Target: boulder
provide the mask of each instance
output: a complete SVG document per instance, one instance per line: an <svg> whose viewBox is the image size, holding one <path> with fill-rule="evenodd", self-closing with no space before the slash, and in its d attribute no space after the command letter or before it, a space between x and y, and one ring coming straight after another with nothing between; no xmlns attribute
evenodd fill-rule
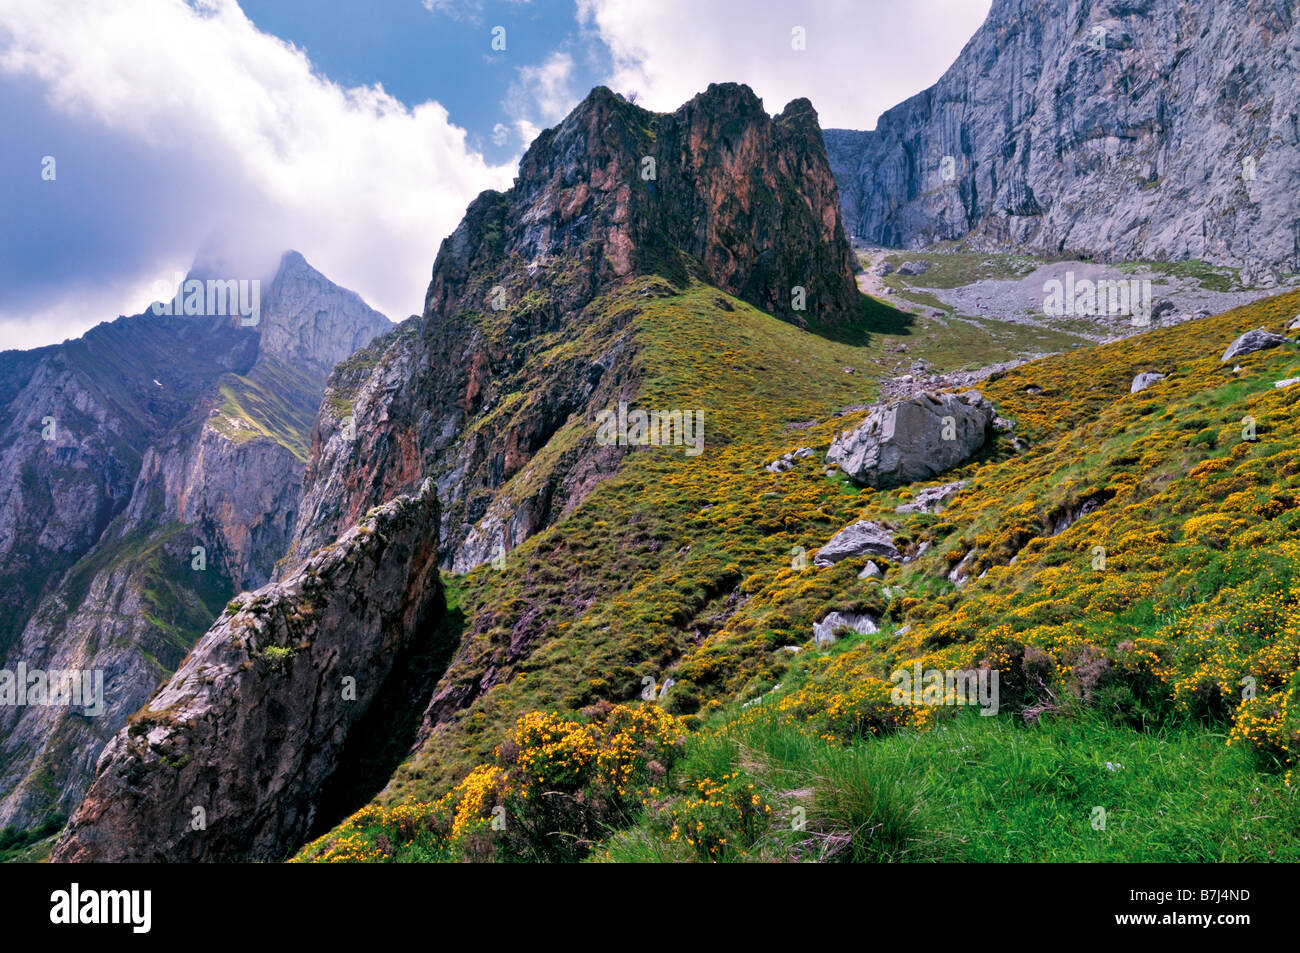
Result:
<svg viewBox="0 0 1300 953"><path fill-rule="evenodd" d="M1263 328L1259 328L1245 333L1235 340L1222 355L1221 362L1225 363L1239 356L1279 346L1288 342L1282 335L1275 334Z"/></svg>
<svg viewBox="0 0 1300 953"><path fill-rule="evenodd" d="M966 486L968 481L957 481L939 486L927 488L918 492L911 502L900 505L896 508L896 512L904 514L911 513L937 513L945 507L946 501Z"/></svg>
<svg viewBox="0 0 1300 953"><path fill-rule="evenodd" d="M812 626L815 643L819 647L836 642L836 633L840 629L848 628L860 634L870 634L878 631L875 622L870 616L863 614L832 612Z"/></svg>
<svg viewBox="0 0 1300 953"><path fill-rule="evenodd" d="M975 390L957 394L923 394L873 410L862 424L836 438L827 454L828 462L837 464L853 482L861 486L886 488L933 477L966 461L984 445L990 433L995 415L992 405Z"/></svg>
<svg viewBox="0 0 1300 953"><path fill-rule="evenodd" d="M814 559L814 565L824 568L844 559L865 555L875 555L897 560L900 556L888 530L876 523L868 521L859 521L840 531L824 546L819 549Z"/></svg>
<svg viewBox="0 0 1300 953"><path fill-rule="evenodd" d="M1159 381L1165 379L1166 375L1156 372L1144 372L1137 375L1133 380L1131 386L1131 394L1136 394L1148 388Z"/></svg>
<svg viewBox="0 0 1300 953"><path fill-rule="evenodd" d="M874 562L868 561L866 565L858 575L858 579L879 578L883 576L881 569Z"/></svg>

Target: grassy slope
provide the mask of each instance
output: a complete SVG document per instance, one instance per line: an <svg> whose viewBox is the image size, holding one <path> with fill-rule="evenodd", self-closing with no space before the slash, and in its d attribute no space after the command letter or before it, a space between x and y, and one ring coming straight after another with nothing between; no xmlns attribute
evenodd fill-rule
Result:
<svg viewBox="0 0 1300 953"><path fill-rule="evenodd" d="M870 398L872 375L844 373L879 358L879 346L854 348L812 337L699 286L644 308L636 321L646 373L640 407L705 408L709 447L699 459L656 449L639 451L567 520L515 550L506 571L479 570L460 582L466 613L496 612L498 624L481 649L497 658L526 612L551 613L532 656L502 672L503 682L432 739L381 796L389 806L407 797L430 801L492 752L514 719L529 709L575 710L600 698L634 699L644 678L677 680L663 703L692 729L685 756L606 851L615 858L839 857L1017 859L1295 858L1296 806L1285 778L1297 732L1286 704L1297 689L1300 628L1290 619L1300 598L1298 389L1275 390L1272 381L1300 374L1300 361L1290 347L1245 357L1238 375L1217 361L1227 343L1250 326L1278 328L1300 308L1300 294L1281 296L1222 316L1027 365L990 383L985 390L1029 447L1019 455L1000 445L953 475L973 481L942 516L899 516L892 511L910 493L858 491L823 473L819 455L778 476L761 469L769 459L801 445L820 449L857 417L827 418L838 406ZM888 672L915 659L940 669L991 663L1003 673L1003 714L994 719L888 706ZM792 567L792 548L812 551L843 525L863 516L892 524L900 545L933 544L920 560L887 568L885 584L857 578L860 559L825 570ZM832 609L873 611L884 619L882 633L816 652L808 646L811 622ZM714 790L726 767L760 794L780 819L759 825ZM1056 537L1047 531L1053 517L1092 496L1106 502ZM681 819L702 813L714 835L682 848ZM945 579L948 569L970 551L974 580L960 592ZM1154 368L1170 378L1140 395L1127 394L1133 375ZM788 831L784 813L807 802L809 822L803 831ZM1100 805L1110 813L1106 831L1094 831L1090 812ZM1258 441L1240 440L1245 416L1254 417ZM1240 681L1255 678L1259 697L1243 700ZM782 685L754 709L736 703ZM1096 545L1108 551L1105 570L1091 568ZM368 830L345 826L346 836L366 840ZM1042 715L1025 726L1025 708Z"/></svg>
<svg viewBox="0 0 1300 953"><path fill-rule="evenodd" d="M272 439L289 450L301 461L305 462L310 448L310 437L322 385L275 359L262 355L246 375L225 374L218 380L222 401L210 423L217 431L237 443L261 437Z"/></svg>

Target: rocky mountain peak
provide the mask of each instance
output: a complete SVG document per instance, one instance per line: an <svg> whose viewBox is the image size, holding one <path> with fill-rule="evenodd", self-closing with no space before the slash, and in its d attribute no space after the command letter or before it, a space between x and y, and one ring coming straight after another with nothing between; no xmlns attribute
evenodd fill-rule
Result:
<svg viewBox="0 0 1300 953"><path fill-rule="evenodd" d="M511 298L543 285L563 292L556 304L570 311L598 290L635 274L658 273L681 277L694 266L705 280L783 318L835 325L855 313L856 294L850 255L840 227L836 192L812 105L798 99L776 118L768 117L759 98L745 85L716 83L672 114L656 114L598 86L559 125L542 133L524 156L513 188L505 193L485 192L471 205L462 224L441 246L426 302L426 315L435 318L459 306L466 293L476 299L497 285ZM470 272L477 272L484 280L467 287Z"/></svg>

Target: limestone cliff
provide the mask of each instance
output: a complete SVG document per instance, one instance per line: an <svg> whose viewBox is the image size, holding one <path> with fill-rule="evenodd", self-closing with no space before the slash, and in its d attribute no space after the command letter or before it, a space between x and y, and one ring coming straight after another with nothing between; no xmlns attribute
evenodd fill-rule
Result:
<svg viewBox="0 0 1300 953"><path fill-rule="evenodd" d="M1300 185L1300 17L1290 0L995 0L986 21L938 83L882 115L874 131L826 130L825 138L848 229L862 241L916 249L936 240L963 239L978 249L1087 254L1111 260L1202 260L1250 267L1253 274L1300 270L1300 222L1294 200Z"/></svg>

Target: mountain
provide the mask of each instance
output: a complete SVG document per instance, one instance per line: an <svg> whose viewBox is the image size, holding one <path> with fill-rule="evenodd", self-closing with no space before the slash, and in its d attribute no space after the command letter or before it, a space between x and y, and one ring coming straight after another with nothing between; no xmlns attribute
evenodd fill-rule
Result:
<svg viewBox="0 0 1300 953"><path fill-rule="evenodd" d="M801 99L771 119L747 87L715 85L673 114L655 115L598 87L558 126L541 134L523 158L513 190L480 195L438 253L422 316L342 365L332 379L317 429L292 553L297 559L333 538L369 508L433 475L442 505L442 564L461 572L486 562L567 513L618 463L620 447L590 447L575 440L595 411L631 385L634 342L625 321L604 314L601 295L640 275L659 274L678 285L694 276L793 323L832 328L852 324L861 309L814 111Z"/></svg>
<svg viewBox="0 0 1300 953"><path fill-rule="evenodd" d="M392 325L354 294L330 283L295 252L287 252L264 287L258 323L246 326L231 316L143 314L104 324L65 344L0 355L7 421L0 480L0 576L5 607L0 652L4 670L90 672L102 676L103 711L89 714L84 706L5 705L0 712L0 826L36 827L52 812L70 813L89 784L99 749L175 667L236 591L264 584L287 545L295 516L312 421L332 365ZM201 280L216 267L198 264L187 278Z"/></svg>
<svg viewBox="0 0 1300 953"><path fill-rule="evenodd" d="M1082 254L1109 260L1205 261L1245 266L1265 274L1300 271L1300 228L1292 198L1300 187L1300 84L1296 51L1300 46L1300 16L1287 0L1055 2L1051 0L995 0L986 21L937 84L881 115L874 131L826 130L826 147L838 182L845 224L859 240L891 247L919 248L936 241L959 239L976 251L1021 249L1047 255Z"/></svg>
<svg viewBox="0 0 1300 953"><path fill-rule="evenodd" d="M530 148L511 191L480 195L437 255L424 311L341 363L331 375L315 425L294 536L270 583L235 597L163 688L106 745L93 783L52 853L54 861L883 860L887 859L1300 859L1300 811L1290 789L1297 739L1300 469L1295 447L1300 291L1019 365L969 367L978 336L948 337L855 292L834 181L806 102L770 118L747 88L715 85L673 114L651 114L601 88ZM963 413L960 453L938 452L947 429ZM650 433L629 423L643 411L672 426ZM865 478L876 465L909 482ZM905 351L915 372L892 371Z"/></svg>
<svg viewBox="0 0 1300 953"><path fill-rule="evenodd" d="M596 412L635 397L656 368L643 366L641 317L672 306L696 308L701 324L744 322L760 306L786 320L787 334L855 334L863 313L814 110L801 100L770 118L750 89L731 84L712 87L672 114L654 114L598 87L560 125L541 134L524 157L513 189L480 195L438 253L423 313L341 363L331 376L316 426L294 538L272 584L240 602L242 607L272 599L286 616L297 611L284 601L308 566L391 500L436 492L441 513L430 532L437 540L443 566L460 570L503 559L528 538L574 513L598 486L617 472L629 448L591 439ZM218 746L196 751L211 716L203 679L254 679L264 636L239 636L244 608L233 608L203 640L190 661L139 715L144 733L122 732L106 750L93 787L57 850L59 859L270 857L297 849L307 829L289 824L263 840L263 802L229 793L207 804L212 834L165 829L175 817L161 807L200 781L246 771L238 756L272 728L268 707L241 695L256 710ZM507 658L486 662L477 632L462 632L463 614L431 605L412 611L396 633L357 624L349 642L365 664L389 664L385 639L431 644L428 681L397 710L413 730L428 733L506 676L553 622L537 616L515 632ZM396 767L396 762L327 811L316 801L300 812L316 834L365 801ZM289 677L329 693L343 672L328 652L294 658ZM320 725L302 724L280 743L290 754L320 745ZM341 759L321 769L323 785L344 785ZM728 425L708 419L707 441L711 447L726 442ZM171 765L189 756L202 761L179 779ZM378 692L366 705L394 705L392 693ZM109 808L149 802L149 811ZM574 613L591 604L575 593ZM418 629L443 626L446 637ZM407 581L424 572L413 563Z"/></svg>

